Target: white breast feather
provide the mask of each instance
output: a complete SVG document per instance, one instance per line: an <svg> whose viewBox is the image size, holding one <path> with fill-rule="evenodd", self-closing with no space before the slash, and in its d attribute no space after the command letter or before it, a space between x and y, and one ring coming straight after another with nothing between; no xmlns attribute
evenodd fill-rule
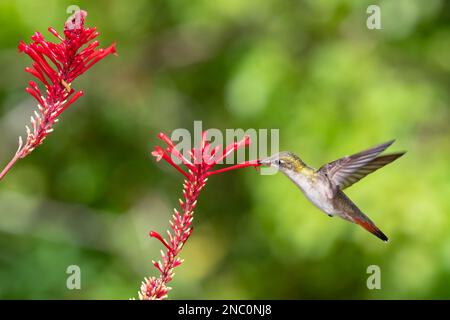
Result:
<svg viewBox="0 0 450 320"><path fill-rule="evenodd" d="M329 186L325 185L319 181L315 179L310 179L305 176L297 173L294 177L289 177L302 191L309 200L317 207L323 211L327 214L333 215L335 211L329 196L333 193Z"/></svg>

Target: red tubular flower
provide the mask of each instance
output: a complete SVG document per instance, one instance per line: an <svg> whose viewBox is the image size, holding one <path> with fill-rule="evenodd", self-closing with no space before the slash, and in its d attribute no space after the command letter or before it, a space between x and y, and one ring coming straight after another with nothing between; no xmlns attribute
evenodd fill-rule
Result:
<svg viewBox="0 0 450 320"><path fill-rule="evenodd" d="M30 81L26 91L38 102L38 109L31 118L31 128L26 125L26 140L24 144L21 136L19 138L19 146L15 155L0 174L1 180L17 160L25 157L29 154L39 145L53 129L53 124L58 121L57 117L70 105L83 95L83 91L75 91L71 86L72 82L78 77L107 55L116 53L115 43L105 49L96 49L100 45L97 40L93 41L99 34L95 28L84 28L84 22L87 15L85 11L79 10L67 20L64 26L64 37L60 36L56 30L52 28L47 29L60 41L55 43L45 40L41 33L37 32L31 37L32 41L29 45L21 41L18 46L19 51L25 53L34 61L31 67L26 67L25 71L31 74L46 88L43 92L34 81Z"/></svg>
<svg viewBox="0 0 450 320"><path fill-rule="evenodd" d="M173 143L165 134L161 133L157 136L169 146L164 150L158 145L151 154L159 161L163 159L184 175L183 194L184 200L179 199L181 210L174 209L174 213L170 222L170 228L172 229L167 231L168 240L164 239L158 232L151 231L150 236L159 240L165 246L165 251L161 250L162 261L152 261L153 265L157 268L161 275L158 278L154 277L144 279L138 296L142 300L158 300L167 298L167 293L171 289L167 284L172 280L174 273L172 271L184 261L177 256L185 244L192 232L192 225L194 209L200 192L205 185L209 176L240 168L252 166L255 167L259 166L258 161L256 160L246 162L216 170L212 170L214 166L241 147L247 147L250 143L249 136L236 143L231 144L221 151L220 145L211 150L211 146L206 140L206 131L202 134L201 147L191 149L189 159L182 155L175 147ZM172 160L172 156L180 162L187 169L184 169Z"/></svg>

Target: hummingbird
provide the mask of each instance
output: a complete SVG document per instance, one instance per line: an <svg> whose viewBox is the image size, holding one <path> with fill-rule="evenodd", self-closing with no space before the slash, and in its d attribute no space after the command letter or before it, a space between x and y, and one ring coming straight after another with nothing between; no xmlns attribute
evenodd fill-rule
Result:
<svg viewBox="0 0 450 320"><path fill-rule="evenodd" d="M326 164L322 166L317 170L309 166L293 153L287 151L281 152L262 160L258 160L260 165L275 167L284 174L297 185L304 194L313 204L330 217L337 216L348 221L359 225L376 236L387 243L388 238L375 224L372 220L361 211L346 195L343 191L369 174L401 157L406 152L400 152L384 155L380 155L383 151L391 145L395 140L392 140L352 155L346 156Z"/></svg>

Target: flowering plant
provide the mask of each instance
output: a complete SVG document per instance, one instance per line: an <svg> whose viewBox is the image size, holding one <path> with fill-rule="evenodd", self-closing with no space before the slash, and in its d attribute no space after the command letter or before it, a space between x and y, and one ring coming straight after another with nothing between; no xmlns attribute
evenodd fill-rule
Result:
<svg viewBox="0 0 450 320"><path fill-rule="evenodd" d="M237 142L231 144L224 148L219 145L214 148L207 142L207 130L202 135L200 146L191 150L186 158L180 151L176 149L172 140L162 133L157 136L169 146L165 150L157 145L152 153L158 162L163 159L181 173L185 178L183 186L183 196L184 200L179 199L181 212L175 209L170 224L170 230L167 231L168 241L155 231L150 231L150 236L157 239L163 244L165 251L161 249L161 254L162 260L152 262L159 272L159 277L155 277L145 278L140 289L139 296L140 300L159 300L167 298L167 293L171 288L167 285L172 279L174 274L173 270L183 262L178 256L192 232L192 225L194 209L197 203L200 192L205 185L209 176L240 168L252 166L256 167L259 166L258 160L247 161L239 164L215 170L211 170L219 163L240 148L250 145L250 140L248 136ZM175 162L181 162L188 170L184 169Z"/></svg>
<svg viewBox="0 0 450 320"><path fill-rule="evenodd" d="M48 29L59 41L59 43L53 43L44 39L41 33L37 32L31 37L32 41L29 45L20 40L18 50L28 55L34 61L31 67L26 67L25 71L34 76L46 89L43 93L35 81L30 81L26 91L38 102L38 109L31 117L31 128L27 125L25 142L19 136L19 146L14 156L0 174L1 180L15 163L19 159L23 158L30 154L37 146L41 144L48 134L53 131L53 124L58 121L58 116L81 96L83 95L83 91L75 91L71 86L72 82L96 63L108 55L116 53L115 43L105 49L96 49L100 45L97 40L93 41L99 34L95 28L84 28L84 22L87 15L86 11L78 10L67 20L64 26L64 38L53 28Z"/></svg>

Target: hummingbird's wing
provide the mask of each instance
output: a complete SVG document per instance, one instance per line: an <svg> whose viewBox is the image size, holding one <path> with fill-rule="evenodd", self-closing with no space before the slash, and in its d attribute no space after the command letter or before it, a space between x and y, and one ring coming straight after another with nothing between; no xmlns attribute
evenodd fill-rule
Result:
<svg viewBox="0 0 450 320"><path fill-rule="evenodd" d="M402 156L405 152L379 156L378 155L391 145L396 140L392 140L356 154L344 157L324 165L317 172L328 174L327 175L332 182L342 190L350 186L369 174Z"/></svg>

